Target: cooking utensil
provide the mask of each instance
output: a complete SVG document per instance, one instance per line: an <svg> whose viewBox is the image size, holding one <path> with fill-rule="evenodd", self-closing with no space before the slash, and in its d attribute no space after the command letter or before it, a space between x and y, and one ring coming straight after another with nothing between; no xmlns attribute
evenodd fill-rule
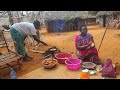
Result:
<svg viewBox="0 0 120 90"><path fill-rule="evenodd" d="M91 62L84 62L83 64L82 62L82 67L86 69L95 69L96 64L95 64Z"/></svg>

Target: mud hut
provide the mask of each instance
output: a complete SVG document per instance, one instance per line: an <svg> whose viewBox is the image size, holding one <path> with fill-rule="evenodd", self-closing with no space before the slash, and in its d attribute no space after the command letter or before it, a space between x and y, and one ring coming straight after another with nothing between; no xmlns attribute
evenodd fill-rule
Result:
<svg viewBox="0 0 120 90"><path fill-rule="evenodd" d="M110 29L111 28L114 28L119 29L120 27L120 21L119 23L120 19L120 11L99 11L96 16L97 20L97 22L99 25L104 27L109 24Z"/></svg>
<svg viewBox="0 0 120 90"><path fill-rule="evenodd" d="M89 25L94 24L96 24L96 18L94 17L80 18L82 17L75 17L77 18L73 18L68 20L61 19L47 20L45 22L47 30L49 33L52 32L58 32L57 27L57 22L60 21L62 22L62 32L74 31L79 30L79 27L83 24Z"/></svg>
<svg viewBox="0 0 120 90"><path fill-rule="evenodd" d="M56 27L57 26L56 22L57 22L59 18L61 22L62 20L63 24L60 26L63 26L62 31L63 32L74 31L79 30L80 25L85 24L89 25L94 23L95 25L96 21L96 17L90 16L87 11L74 11L66 12L68 11L63 12L65 11L60 12L56 11L57 12L53 12L45 16L47 17L44 17L48 19L45 21L48 33L49 32L57 32L58 31Z"/></svg>
<svg viewBox="0 0 120 90"><path fill-rule="evenodd" d="M106 25L106 17L110 15L111 15L112 11L99 11L96 16L97 16L97 23L101 26L105 27Z"/></svg>

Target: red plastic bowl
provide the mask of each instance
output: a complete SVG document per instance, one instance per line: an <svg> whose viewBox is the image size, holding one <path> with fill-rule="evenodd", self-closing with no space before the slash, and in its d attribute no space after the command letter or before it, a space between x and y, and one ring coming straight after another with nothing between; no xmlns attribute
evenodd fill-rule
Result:
<svg viewBox="0 0 120 90"><path fill-rule="evenodd" d="M69 59L67 58L72 58L72 54L68 53L57 53L55 56L58 61L58 63L65 64L65 60Z"/></svg>
<svg viewBox="0 0 120 90"><path fill-rule="evenodd" d="M69 59L65 61L65 65L66 64L68 69L70 70L74 70L72 71L77 70L81 67L81 65L82 61L79 59L73 58L69 58Z"/></svg>

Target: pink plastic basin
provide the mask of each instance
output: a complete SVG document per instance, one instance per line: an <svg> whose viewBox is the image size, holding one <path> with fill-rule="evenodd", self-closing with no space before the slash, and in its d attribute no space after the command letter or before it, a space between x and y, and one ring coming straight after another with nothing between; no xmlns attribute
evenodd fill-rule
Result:
<svg viewBox="0 0 120 90"><path fill-rule="evenodd" d="M68 69L71 70L78 70L81 66L82 61L79 59L73 58L69 58L69 59L65 61L65 63Z"/></svg>
<svg viewBox="0 0 120 90"><path fill-rule="evenodd" d="M57 53L55 56L58 61L58 63L65 64L65 60L69 59L67 58L72 58L72 54L68 53Z"/></svg>

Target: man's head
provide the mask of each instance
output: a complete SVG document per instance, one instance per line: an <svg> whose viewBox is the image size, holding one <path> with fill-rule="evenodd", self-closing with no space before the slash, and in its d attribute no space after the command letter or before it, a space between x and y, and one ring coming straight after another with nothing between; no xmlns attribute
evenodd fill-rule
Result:
<svg viewBox="0 0 120 90"><path fill-rule="evenodd" d="M40 21L36 20L33 22L35 28L38 30L40 29Z"/></svg>
<svg viewBox="0 0 120 90"><path fill-rule="evenodd" d="M80 31L82 35L86 35L87 33L87 25L81 25L80 27Z"/></svg>

